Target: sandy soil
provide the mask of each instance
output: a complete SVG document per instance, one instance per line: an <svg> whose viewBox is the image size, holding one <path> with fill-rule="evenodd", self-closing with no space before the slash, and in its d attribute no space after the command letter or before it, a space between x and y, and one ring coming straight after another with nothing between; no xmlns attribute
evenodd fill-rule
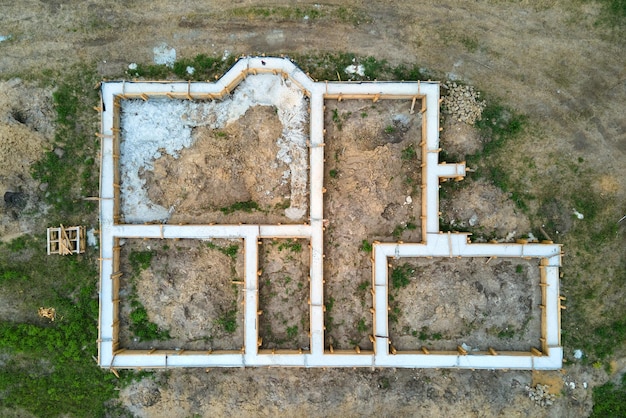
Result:
<svg viewBox="0 0 626 418"><path fill-rule="evenodd" d="M594 3L563 0L448 2L426 0L417 7L413 1L373 2L331 0L320 6L325 18L293 20L236 12L237 8L267 4L263 2L182 1L175 4L161 0L129 2L119 0L104 4L71 0L26 1L3 3L2 34L12 38L0 44L0 72L5 79L14 74L39 73L42 68L64 68L71 63L96 61L98 71L104 78L124 72L130 62L150 63L154 46L166 41L181 57L204 53L267 53L326 51L349 51L397 62L410 60L450 78L457 77L479 86L490 97L498 97L532 118L533 128L512 152L511 165L529 164L523 155L545 171L542 177L522 180L539 188L559 183L571 163L583 157L585 168L599 175L592 178L591 187L605 195L612 206L623 207L626 203L626 173L626 123L622 115L626 96L623 43L606 28L594 25L600 10ZM591 389L583 389L582 382L598 382L606 378L601 371L575 365L549 375L554 388L564 381L576 382L576 389L564 389L551 409L541 409L529 400L523 387L537 377L529 372L397 370L295 370L267 369L249 370L175 371L157 376L158 385L148 378L121 391L122 402L138 416L219 416L236 414L240 416L415 415L496 416L587 416L591 406ZM24 156L26 166L42 153L41 136L30 129L27 136L1 155ZM367 267L367 255L352 249L356 265L345 294L367 278L358 274ZM0 186L35 191L38 185L30 185L27 172L17 164L15 181ZM20 232L4 204L0 237ZM571 222L571 209L555 202L549 210L554 219ZM342 303L354 309L353 322L366 310L359 298ZM2 115L2 129L27 132ZM607 255L607 263L617 265L618 252ZM445 129L471 137L471 133L444 125ZM455 153L469 152L461 142ZM339 6L343 6L348 19L342 20ZM278 0L272 4L286 6L292 2ZM50 106L50 92L41 95ZM299 2L299 6L314 7L312 2ZM332 200L333 185L327 185ZM26 87L18 87L25 98ZM50 122L49 108L44 113ZM619 361L616 371L625 366Z"/></svg>

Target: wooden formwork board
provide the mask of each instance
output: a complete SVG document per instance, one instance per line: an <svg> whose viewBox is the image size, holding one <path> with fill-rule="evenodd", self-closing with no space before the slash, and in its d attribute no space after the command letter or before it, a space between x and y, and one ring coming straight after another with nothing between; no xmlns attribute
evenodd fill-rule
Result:
<svg viewBox="0 0 626 418"><path fill-rule="evenodd" d="M374 102L381 100L405 100L422 99L426 96L406 94L408 95L392 94L371 93L361 94L354 94L332 93L324 93L324 100L336 100L340 101L345 100L371 100ZM425 103L421 106L425 109ZM423 104L426 102L422 100Z"/></svg>

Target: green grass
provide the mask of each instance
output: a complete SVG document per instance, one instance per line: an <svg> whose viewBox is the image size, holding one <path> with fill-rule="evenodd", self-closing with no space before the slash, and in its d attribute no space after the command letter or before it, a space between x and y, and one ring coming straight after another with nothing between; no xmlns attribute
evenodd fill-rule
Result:
<svg viewBox="0 0 626 418"><path fill-rule="evenodd" d="M43 158L32 165L31 172L34 179L48 184L47 191L41 192L43 201L52 207L48 217L50 222L70 224L77 222L84 213L94 212L97 206L93 203L82 198L98 195L98 170L94 170L99 144L94 134L98 114L91 109L98 104L98 92L93 87L97 80L97 76L94 70L86 66L77 66L67 70L68 74L59 81L53 96L53 100L57 115L55 136L52 148L59 148L64 151L62 157L51 151L46 152Z"/></svg>
<svg viewBox="0 0 626 418"><path fill-rule="evenodd" d="M104 371L97 366L92 357L97 355L95 342L97 337L98 303L96 286L98 282L96 252L91 250L82 255L62 257L45 255L45 235L21 237L20 249L12 250L5 246L0 246L0 272L3 293L19 295L20 302L19 309L27 318L19 322L6 321L0 322L0 351L3 355L4 364L0 369L0 392L2 396L2 405L7 408L22 408L37 416L58 416L68 414L81 417L95 417L104 416L108 399L117 398L116 386L124 383L132 374L122 373L123 382L119 382L113 374ZM38 318L36 313L39 306L56 308L57 317L54 322Z"/></svg>
<svg viewBox="0 0 626 418"><path fill-rule="evenodd" d="M400 64L395 66L390 64L385 60L379 60L370 56L358 56L352 53L342 53L300 54L293 54L289 56L300 68L311 76L314 80L324 80L335 81L339 79L345 80L348 76L345 72L345 68L354 64L361 64L364 68L364 76L359 76L355 74L350 77L356 80L378 80L382 81L397 80L423 80L428 78L428 74L416 64Z"/></svg>
<svg viewBox="0 0 626 418"><path fill-rule="evenodd" d="M605 24L614 27L622 27L626 26L626 0L594 0L598 3L602 4L602 11L598 20L597 24Z"/></svg>
<svg viewBox="0 0 626 418"><path fill-rule="evenodd" d="M622 417L626 416L626 374L622 374L621 383L617 385L611 382L607 382L606 384L593 388L593 408L590 417L595 418Z"/></svg>
<svg viewBox="0 0 626 418"><path fill-rule="evenodd" d="M150 250L140 251L132 250L129 255L129 262L131 266L131 279L130 277L131 288L129 299L131 307L131 311L129 317L130 321L129 330L141 341L163 341L171 338L168 330L163 330L156 324L150 321L148 315L147 311L143 305L139 300L136 291L135 282L141 271L148 269L156 252Z"/></svg>

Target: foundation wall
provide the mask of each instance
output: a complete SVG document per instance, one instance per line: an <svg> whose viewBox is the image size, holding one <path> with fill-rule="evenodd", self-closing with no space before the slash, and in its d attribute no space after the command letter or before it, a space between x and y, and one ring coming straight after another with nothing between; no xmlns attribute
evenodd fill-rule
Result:
<svg viewBox="0 0 626 418"><path fill-rule="evenodd" d="M536 369L561 368L559 272L561 261L561 246L550 244L470 244L468 234L443 234L439 232L439 182L443 179L463 179L466 170L465 163L447 164L439 162L439 84L435 82L314 82L288 59L260 57L241 58L222 78L214 82L119 82L103 83L101 91L101 133L100 213L101 233L100 278L99 365L106 368L231 367L261 366L324 367L420 367ZM309 221L302 225L126 225L120 210L120 110L122 100L164 98L175 100L219 100L230 94L243 79L262 73L272 73L300 87L310 100L309 146L310 184ZM421 243L374 243L372 257L372 333L369 337L374 350L337 350L324 346L324 308L323 245L324 223L323 203L324 163L324 99L348 100L355 99L373 100L404 99L412 101L411 110L422 114L421 162L422 180ZM416 351L397 351L389 337L387 264L390 257L517 257L541 259L540 280L542 299L541 339L537 348L529 352L497 352L493 350L468 353L461 348L456 351L431 351L426 347ZM220 238L243 238L245 247L244 320L244 346L238 351L126 350L119 345L120 238L188 238L197 239ZM259 350L259 282L258 243L261 238L304 238L310 241L309 350Z"/></svg>

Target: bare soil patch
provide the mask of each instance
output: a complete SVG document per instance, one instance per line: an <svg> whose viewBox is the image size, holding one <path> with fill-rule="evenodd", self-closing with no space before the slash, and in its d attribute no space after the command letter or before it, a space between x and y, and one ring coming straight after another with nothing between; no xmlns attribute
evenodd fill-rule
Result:
<svg viewBox="0 0 626 418"><path fill-rule="evenodd" d="M466 179L459 189L451 191L441 203L440 208L442 213L441 218L443 222L459 230L474 232L473 241L484 241L488 239L494 239L511 241L526 235L531 231L531 225L528 216L521 211L510 198L509 194L503 191L492 184L482 179L476 180ZM571 213L566 215L571 219Z"/></svg>
<svg viewBox="0 0 626 418"><path fill-rule="evenodd" d="M178 240L146 240L128 239L121 249L121 267L123 274L120 289L121 308L120 317L120 339L122 347L133 349L157 348L162 349L217 350L239 350L243 345L243 290L243 252L241 240L228 240L218 239L207 241L182 239ZM157 324L162 330L168 330L172 338L164 341L139 341L130 330L131 301L133 293L145 308L150 321ZM134 277L129 259L132 252L148 251L153 253L150 266Z"/></svg>
<svg viewBox="0 0 626 418"><path fill-rule="evenodd" d="M276 113L276 109L270 106L256 106L249 109L244 116L219 131L202 125L193 129L194 146L181 150L179 158L166 154L154 162L154 170L142 172L149 198L154 202L173 211L169 222L176 223L294 223L285 214L285 209L290 206L291 188L289 166L276 157L279 149L277 142L284 129ZM245 210L236 210L237 203L254 202L254 207L245 206Z"/></svg>
<svg viewBox="0 0 626 418"><path fill-rule="evenodd" d="M259 255L259 264L262 274L259 278L259 309L263 312L259 319L259 336L264 340L260 349L275 349L308 350L310 346L309 334L310 314L309 298L310 284L308 279L310 268L310 251L308 247L308 240L300 239L263 239Z"/></svg>
<svg viewBox="0 0 626 418"><path fill-rule="evenodd" d="M418 145L421 140L421 117L417 114L410 115L411 101L385 100L375 103L364 100L346 100L341 102L330 100L326 102L325 121L326 130L325 149L325 188L324 213L329 222L324 235L325 259L324 266L326 310L326 343L336 348L350 348L357 345L365 349L372 349L368 336L372 331L371 296L368 290L371 279L370 245L373 240L419 242L421 238L419 218L421 213L420 187L421 181L421 150Z"/></svg>
<svg viewBox="0 0 626 418"><path fill-rule="evenodd" d="M409 281L406 287L396 287L390 279L389 295L389 323L390 337L397 350L417 350L423 345L434 350L456 350L457 345L466 344L474 350L486 351L490 347L499 350L514 350L527 351L539 345L541 319L540 315L541 293L539 285L539 260L471 258L457 259L437 258L431 259L403 258L391 261L390 278L393 278L393 270L401 271Z"/></svg>

